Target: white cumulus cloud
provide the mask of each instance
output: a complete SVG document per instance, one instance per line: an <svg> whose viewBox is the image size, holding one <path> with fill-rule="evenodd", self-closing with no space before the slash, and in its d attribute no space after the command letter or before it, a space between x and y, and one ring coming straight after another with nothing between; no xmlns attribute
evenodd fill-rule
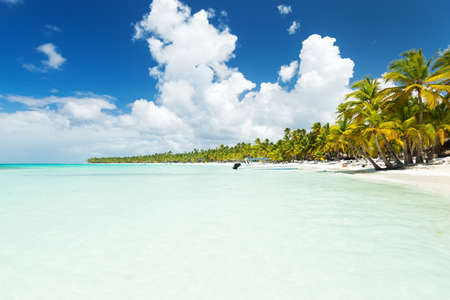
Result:
<svg viewBox="0 0 450 300"><path fill-rule="evenodd" d="M60 67L66 60L61 54L57 52L56 47L54 44L50 43L46 43L35 48L40 52L48 56L47 60L43 60L42 63L46 66L47 66L53 69L59 69Z"/></svg>
<svg viewBox="0 0 450 300"><path fill-rule="evenodd" d="M8 147L0 147L0 157L5 161L27 161L27 150L34 153L35 159L50 161L60 160L81 161L91 156L100 156L142 154L171 150L180 151L246 141L253 141L256 137L273 139L281 137L284 127L299 128L309 127L315 121L333 121L336 106L349 91L348 83L353 74L354 61L342 57L335 39L314 34L303 41L299 56L299 64L296 58L290 58L291 63L281 67L279 74L281 80L291 80L297 75L297 80L289 90L276 82L254 83L236 68L228 66L228 62L235 57L237 38L228 28L219 29L209 22L209 14L205 9L192 13L190 8L177 0L153 0L148 13L135 25L136 33L134 38L144 40L156 65L150 66L150 74L156 78L158 91L153 100L139 99L129 105L131 111L124 113L117 109L113 98L89 93L81 93L68 97L53 96L38 98L13 95L4 95L7 100L23 103L27 109L13 113L0 113L0 134ZM41 158L35 153L47 148Z"/></svg>
<svg viewBox="0 0 450 300"><path fill-rule="evenodd" d="M49 69L60 70L61 65L65 63L67 59L63 57L60 53L58 53L55 45L51 43L47 43L41 45L36 48L37 51L42 53L47 56L47 60L41 60L41 65L37 65L29 63L22 63L22 67L31 72L38 72L45 73L49 71Z"/></svg>
<svg viewBox="0 0 450 300"><path fill-rule="evenodd" d="M287 30L290 35L292 35L296 33L299 29L300 27L300 23L296 22L298 21L293 21L291 25L288 29L289 30Z"/></svg>
<svg viewBox="0 0 450 300"><path fill-rule="evenodd" d="M281 67L278 74L282 82L286 82L290 80L296 75L298 68L298 62L297 60L293 60L289 65L285 65L281 66Z"/></svg>
<svg viewBox="0 0 450 300"><path fill-rule="evenodd" d="M292 12L292 10L291 6L283 5L278 5L277 8L280 14L284 15L288 14Z"/></svg>

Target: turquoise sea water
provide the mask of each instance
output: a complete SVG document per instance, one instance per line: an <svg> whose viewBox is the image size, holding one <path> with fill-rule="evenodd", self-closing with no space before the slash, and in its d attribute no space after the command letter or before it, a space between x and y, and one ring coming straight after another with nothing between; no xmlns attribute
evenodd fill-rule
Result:
<svg viewBox="0 0 450 300"><path fill-rule="evenodd" d="M228 166L174 165L1 165L0 170L0 299L68 299L159 299L209 299L281 299L450 299L450 199L431 195L409 187L368 183L334 174L295 170L263 170L241 169L236 172Z"/></svg>

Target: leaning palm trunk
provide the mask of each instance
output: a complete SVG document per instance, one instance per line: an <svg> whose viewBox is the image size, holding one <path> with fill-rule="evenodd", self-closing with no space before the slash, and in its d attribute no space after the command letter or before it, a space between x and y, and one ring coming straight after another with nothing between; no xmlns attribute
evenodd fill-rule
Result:
<svg viewBox="0 0 450 300"><path fill-rule="evenodd" d="M392 146L388 141L384 133L380 132L382 133L380 133L384 141L387 148L390 153L394 158L397 164L401 166L403 165L403 164L396 153Z"/></svg>
<svg viewBox="0 0 450 300"><path fill-rule="evenodd" d="M403 147L404 163L405 165L409 165L412 164L412 158L409 149L409 145L408 140L406 136L403 136L403 141L404 145Z"/></svg>
<svg viewBox="0 0 450 300"><path fill-rule="evenodd" d="M408 150L407 148L408 152L407 150L408 154L408 160L409 164L413 164L413 158L412 153L413 151L411 147L412 147L412 145L408 143Z"/></svg>
<svg viewBox="0 0 450 300"><path fill-rule="evenodd" d="M359 153L361 157L367 158L371 164L372 164L376 171L377 170L382 170L382 168L377 164L376 163L368 154L364 147L364 145L362 145L362 149L359 148L355 146L350 142L349 141L349 145Z"/></svg>
<svg viewBox="0 0 450 300"><path fill-rule="evenodd" d="M380 146L378 140L378 136L376 132L375 134L375 142L378 152L386 167L386 168L391 169L393 168L393 166L386 157L383 152Z"/></svg>
<svg viewBox="0 0 450 300"><path fill-rule="evenodd" d="M370 163L374 166L375 170L382 170L382 169L370 156L364 148L364 145L362 148L364 156L365 157L369 160Z"/></svg>

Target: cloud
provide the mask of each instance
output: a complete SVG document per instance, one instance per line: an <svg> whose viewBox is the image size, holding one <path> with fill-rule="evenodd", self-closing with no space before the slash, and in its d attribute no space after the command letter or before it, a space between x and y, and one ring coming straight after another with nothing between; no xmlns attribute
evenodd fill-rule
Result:
<svg viewBox="0 0 450 300"><path fill-rule="evenodd" d="M130 132L122 127L116 127L114 123L109 124L107 120L100 124L92 122L88 123L74 122L66 115L52 110L28 110L11 113L0 113L0 132L2 136L3 145L0 151L1 161L10 162L81 162L85 160L87 155L123 153L132 149L137 152L142 145L147 145L146 149L150 148L156 144L145 140L150 137L134 136L135 132Z"/></svg>
<svg viewBox="0 0 450 300"><path fill-rule="evenodd" d="M57 89L50 89L49 92L53 94L55 94L59 93L59 90Z"/></svg>
<svg viewBox="0 0 450 300"><path fill-rule="evenodd" d="M377 80L379 84L379 88L380 90L388 88L391 88L397 86L391 81L386 81L384 78L384 76L388 73L383 73L380 78L377 78Z"/></svg>
<svg viewBox="0 0 450 300"><path fill-rule="evenodd" d="M81 162L90 156L116 155L129 153L144 154L150 151L162 151L168 149L177 149L178 145L188 143L187 137L183 136L187 131L178 132L184 124L176 115L164 108L157 107L153 102L143 99L137 100L131 104L131 112L127 114L119 114L111 96L102 96L91 93L80 93L88 96L78 96L60 97L52 96L39 98L16 95L4 95L5 100L12 102L22 103L27 109L10 113L0 112L0 133L5 144L0 149L0 160L6 162Z"/></svg>
<svg viewBox="0 0 450 300"><path fill-rule="evenodd" d="M46 43L46 44L41 45L36 48L38 51L43 53L48 56L48 59L46 60L41 61L43 65L53 69L59 70L61 65L66 62L66 58L65 58L60 54L56 51L56 48L54 44L50 43Z"/></svg>
<svg viewBox="0 0 450 300"><path fill-rule="evenodd" d="M216 14L216 12L213 8L209 8L205 11L207 11L208 18L214 18Z"/></svg>
<svg viewBox="0 0 450 300"><path fill-rule="evenodd" d="M22 0L0 0L1 3L4 3L12 5L15 4L19 4L23 2Z"/></svg>
<svg viewBox="0 0 450 300"><path fill-rule="evenodd" d="M296 33L300 27L300 23L296 22L297 21L293 21L293 23L291 25L288 29L289 30L287 30L290 35L292 35Z"/></svg>
<svg viewBox="0 0 450 300"><path fill-rule="evenodd" d="M33 64L24 63L23 65L22 63L22 67L30 72L40 72L44 73L48 71L47 70L43 68L37 66Z"/></svg>
<svg viewBox="0 0 450 300"><path fill-rule="evenodd" d="M113 101L118 100L114 97L106 94L98 94L88 91L75 91L74 94L79 97L98 98L105 99L109 101Z"/></svg>
<svg viewBox="0 0 450 300"><path fill-rule="evenodd" d="M293 89L287 91L277 83L265 82L258 87L236 68L228 67L228 61L233 58L238 36L231 34L228 28L219 30L209 22L207 13L204 9L192 14L189 7L176 0L154 0L150 7L150 11L135 25L136 31L135 38L146 40L150 53L157 65L154 70L158 70L158 96L155 103L159 109L164 108L173 113L182 121L187 135L196 145L214 145L218 143L231 143L243 140L249 141L257 137L277 138L281 135L284 127L308 127L315 121L333 121L335 108L349 90L348 85L353 73L353 62L349 59L342 58L333 38L312 35L303 42L300 58L300 66L292 63L280 73L280 78L286 80L298 75L298 79Z"/></svg>
<svg viewBox="0 0 450 300"><path fill-rule="evenodd" d="M282 82L286 82L292 79L296 74L298 67L298 62L297 60L293 60L289 65L285 65L281 66L279 73L278 73L280 78Z"/></svg>
<svg viewBox="0 0 450 300"><path fill-rule="evenodd" d="M291 6L283 5L278 5L277 8L280 14L284 15L288 14L292 12L292 10Z"/></svg>
<svg viewBox="0 0 450 300"><path fill-rule="evenodd" d="M4 160L25 161L29 159L49 161L81 161L91 156L129 155L151 153L170 150L179 151L216 146L220 144L231 144L241 141L253 141L256 137L273 139L282 137L284 127L299 128L309 127L315 121L333 121L336 106L349 91L348 83L353 74L354 63L349 58L342 58L335 39L314 34L303 41L299 56L299 64L296 58L290 58L291 63L281 67L279 75L281 80L297 79L289 89L276 82L254 83L236 68L228 66L229 61L235 57L237 38L228 28L219 29L210 23L207 10L192 13L189 7L176 0L153 0L148 13L135 25L136 32L134 38L144 40L156 65L141 67L151 69L157 81L157 92L154 99L139 99L129 104L129 111L125 113L119 110L111 96L88 93L78 93L74 96L62 97L51 96L40 98L6 94L7 100L21 103L26 106L24 110L13 113L0 113L0 134L8 146L0 148L0 157ZM36 153L28 158L28 152ZM21 152L16 149L29 149Z"/></svg>
<svg viewBox="0 0 450 300"><path fill-rule="evenodd" d="M42 98L38 98L15 95L9 95L5 98L11 102L21 103L29 107L43 109L41 108L49 109L48 106L53 104L57 106L54 112L65 116L70 120L86 120L99 121L103 117L105 117L103 110L112 110L116 108L114 104L110 102L109 98L104 98L100 96L92 97L62 97L50 96Z"/></svg>
<svg viewBox="0 0 450 300"><path fill-rule="evenodd" d="M23 63L22 66L25 69L31 72L35 72L48 73L49 69L60 70L61 65L65 63L66 59L60 54L56 51L56 46L50 42L45 44L41 45L36 48L37 51L47 55L47 59L41 61L41 65L37 65L29 63Z"/></svg>
<svg viewBox="0 0 450 300"><path fill-rule="evenodd" d="M55 25L47 24L43 27L47 30L60 33L61 31L62 33L62 29L59 27Z"/></svg>

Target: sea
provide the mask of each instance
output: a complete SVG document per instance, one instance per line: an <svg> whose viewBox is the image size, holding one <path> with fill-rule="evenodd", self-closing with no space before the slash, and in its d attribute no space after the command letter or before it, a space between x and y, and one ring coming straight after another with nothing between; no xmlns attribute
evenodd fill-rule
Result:
<svg viewBox="0 0 450 300"><path fill-rule="evenodd" d="M207 164L125 164L25 165L0 165L0 300L82 300L132 300L136 299L175 300L268 300L409 299L450 300L450 198L422 191L420 187L374 183L335 173L285 168L241 168L233 171L230 165Z"/></svg>

